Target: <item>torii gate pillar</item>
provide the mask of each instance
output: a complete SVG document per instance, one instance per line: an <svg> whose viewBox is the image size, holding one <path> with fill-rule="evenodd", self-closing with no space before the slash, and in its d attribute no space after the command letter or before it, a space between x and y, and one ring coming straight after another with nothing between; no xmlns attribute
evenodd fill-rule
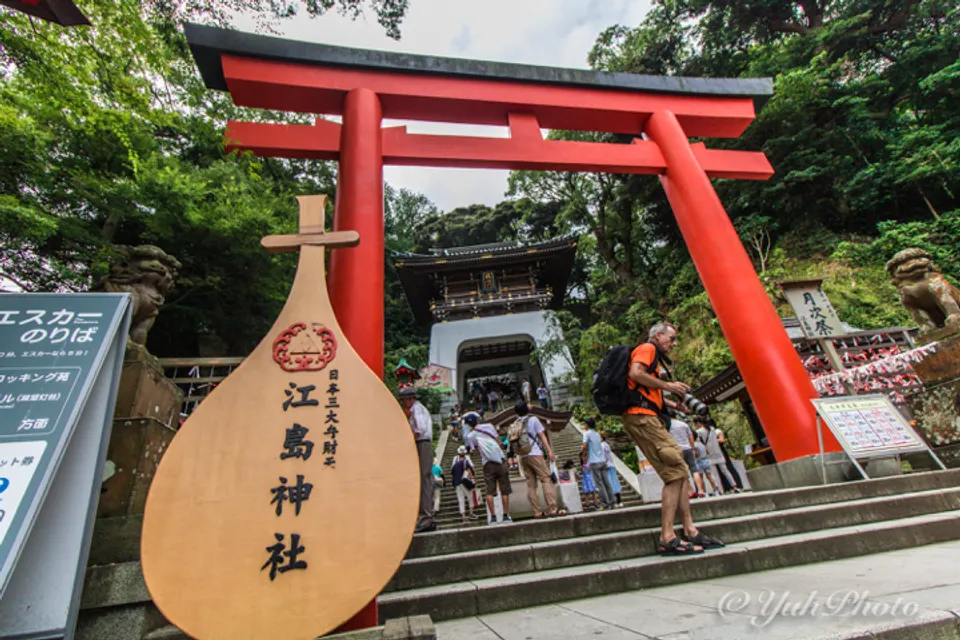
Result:
<svg viewBox="0 0 960 640"><path fill-rule="evenodd" d="M660 178L688 248L757 411L763 418L763 428L779 462L819 452L817 432L813 427L813 409L810 399L818 397L806 372L713 186L694 154L686 134L674 114L669 111L657 111L646 122L645 133L659 146L668 168ZM830 440L824 443L828 451L840 449L830 433Z"/></svg>
<svg viewBox="0 0 960 640"><path fill-rule="evenodd" d="M372 90L360 88L347 93L344 102L341 147L333 229L338 230L354 230L360 233L360 245L352 250L331 252L328 282L333 308L347 338L367 365L382 378L384 349L384 307L383 302L384 270L383 163L381 137L381 108L379 98Z"/></svg>
<svg viewBox="0 0 960 640"><path fill-rule="evenodd" d="M347 93L344 100L339 166L333 230L358 230L361 239L359 245L349 251L331 252L328 285L333 309L347 339L367 365L382 378L384 350L384 268L383 166L381 136L381 105L378 97L372 90L359 88ZM379 624L377 604L374 600L337 630L344 631L374 627Z"/></svg>

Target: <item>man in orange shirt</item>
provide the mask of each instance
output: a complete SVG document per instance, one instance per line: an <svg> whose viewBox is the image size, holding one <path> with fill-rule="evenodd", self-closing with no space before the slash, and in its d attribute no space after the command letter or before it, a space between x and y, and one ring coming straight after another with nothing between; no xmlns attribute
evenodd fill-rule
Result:
<svg viewBox="0 0 960 640"><path fill-rule="evenodd" d="M682 382L668 381L669 371L662 363L670 364L667 354L676 346L676 329L667 323L659 323L650 330L648 343L641 344L632 351L627 387L639 393L638 402L622 415L623 425L665 484L662 493L662 530L658 551L663 554L686 555L701 553L707 548L724 547L721 541L706 535L694 525L689 503L689 469L684 461L681 449L668 430L666 423L660 419L666 406L677 407L682 405L663 398L665 391L681 399L691 388ZM674 530L674 520L679 506L683 525L683 538L678 537Z"/></svg>

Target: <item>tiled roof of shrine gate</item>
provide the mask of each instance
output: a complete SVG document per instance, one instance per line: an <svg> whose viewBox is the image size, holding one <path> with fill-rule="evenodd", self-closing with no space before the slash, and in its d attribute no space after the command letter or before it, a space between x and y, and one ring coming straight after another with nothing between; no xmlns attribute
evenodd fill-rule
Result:
<svg viewBox="0 0 960 640"><path fill-rule="evenodd" d="M577 234L568 234L553 239L525 244L517 242L505 242L484 244L433 250L432 254L424 254L397 252L393 255L396 266L413 268L422 267L435 267L441 265L449 265L456 268L468 267L473 264L482 264L487 265L489 260L499 264L530 260L545 257L553 254L570 253L575 252L579 237Z"/></svg>
<svg viewBox="0 0 960 640"><path fill-rule="evenodd" d="M361 70L423 74L476 79L509 81L538 84L581 87L629 92L738 98L751 97L759 109L773 92L772 80L768 78L708 78L649 75L537 66L358 49L292 40L188 23L184 27L188 42L206 86L211 89L228 91L221 63L221 54L300 64L349 68Z"/></svg>
<svg viewBox="0 0 960 640"><path fill-rule="evenodd" d="M529 244L511 243L500 243L477 245L436 250L434 254L393 253L394 265L417 322L426 325L433 321L429 306L438 289L437 281L442 274L467 271L481 272L520 263L536 263L540 286L549 286L554 293L549 308L556 309L561 308L576 253L579 238L575 233L553 239Z"/></svg>

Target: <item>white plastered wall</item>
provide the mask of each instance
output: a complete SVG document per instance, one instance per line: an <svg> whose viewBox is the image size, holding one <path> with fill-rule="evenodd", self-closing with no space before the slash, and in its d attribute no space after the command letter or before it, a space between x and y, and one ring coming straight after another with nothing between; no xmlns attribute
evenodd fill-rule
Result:
<svg viewBox="0 0 960 640"><path fill-rule="evenodd" d="M548 327L545 311L529 312L438 323L431 327L430 362L454 369L453 384L457 386L457 392L461 393L462 372L458 370L458 355L463 348L474 345L515 341L532 340L538 345L548 338ZM566 396L566 388L559 381L562 376L573 372L567 359L558 357L541 365L547 384L553 394L554 403L562 402L559 395ZM474 368L476 363L468 363L467 367Z"/></svg>

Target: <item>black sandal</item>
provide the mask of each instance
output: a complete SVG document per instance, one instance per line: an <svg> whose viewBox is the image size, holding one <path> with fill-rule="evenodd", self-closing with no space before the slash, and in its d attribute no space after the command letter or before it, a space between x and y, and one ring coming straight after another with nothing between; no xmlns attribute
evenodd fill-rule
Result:
<svg viewBox="0 0 960 640"><path fill-rule="evenodd" d="M659 541L658 548L658 554L663 555L677 556L702 554L704 551L701 547L699 550L692 544L683 540L679 537L675 537L669 542Z"/></svg>
<svg viewBox="0 0 960 640"><path fill-rule="evenodd" d="M697 535L692 537L685 534L683 535L683 539L687 542L691 543L704 549L713 549L725 547L725 544L720 540L709 536L700 531L699 530Z"/></svg>

